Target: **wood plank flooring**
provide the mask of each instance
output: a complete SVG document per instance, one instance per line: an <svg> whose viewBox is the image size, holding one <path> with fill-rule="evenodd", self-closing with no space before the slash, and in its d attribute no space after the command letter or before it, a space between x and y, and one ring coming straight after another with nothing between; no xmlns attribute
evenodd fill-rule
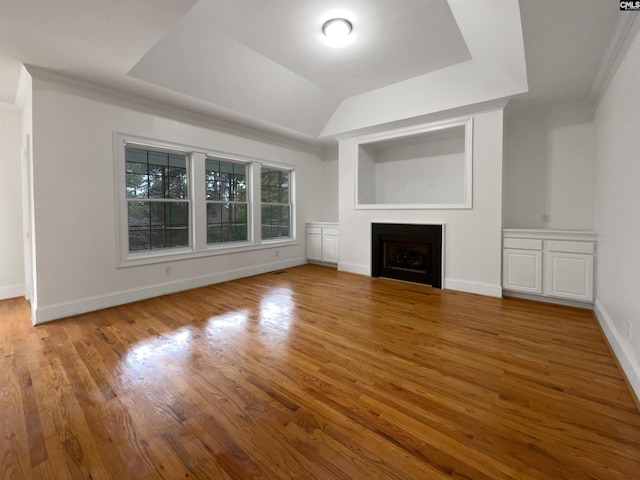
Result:
<svg viewBox="0 0 640 480"><path fill-rule="evenodd" d="M495 299L345 273L310 265L152 299L34 327L30 325L27 302L19 299L0 301L0 478L5 479L457 479L640 479L640 414L591 312L515 299Z"/></svg>

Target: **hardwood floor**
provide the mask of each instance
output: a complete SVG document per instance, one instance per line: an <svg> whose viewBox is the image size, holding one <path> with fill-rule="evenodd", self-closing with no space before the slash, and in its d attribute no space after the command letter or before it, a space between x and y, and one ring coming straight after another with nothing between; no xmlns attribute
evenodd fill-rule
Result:
<svg viewBox="0 0 640 480"><path fill-rule="evenodd" d="M294 479L640 479L640 414L591 312L515 299L495 299L345 273L310 265L144 301L34 327L30 326L28 306L22 299L0 301L0 429L2 449L0 476L4 479L179 479Z"/></svg>

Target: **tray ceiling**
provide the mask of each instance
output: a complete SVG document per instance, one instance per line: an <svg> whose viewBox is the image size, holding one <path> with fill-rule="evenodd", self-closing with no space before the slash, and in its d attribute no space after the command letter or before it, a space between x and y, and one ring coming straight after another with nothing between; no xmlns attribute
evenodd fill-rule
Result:
<svg viewBox="0 0 640 480"><path fill-rule="evenodd" d="M529 109L565 101L580 101L586 99L620 12L600 0L499 0L470 2L466 0L267 0L106 0L84 1L0 0L0 107L19 107L20 64L29 64L53 72L188 109L197 113L310 141L477 104L510 98ZM323 15L334 9L345 9L352 15L356 40L345 49L331 49L318 41Z"/></svg>

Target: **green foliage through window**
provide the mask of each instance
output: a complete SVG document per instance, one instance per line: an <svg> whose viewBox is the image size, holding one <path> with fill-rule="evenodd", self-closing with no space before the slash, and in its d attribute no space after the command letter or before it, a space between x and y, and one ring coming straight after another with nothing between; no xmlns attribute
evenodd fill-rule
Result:
<svg viewBox="0 0 640 480"><path fill-rule="evenodd" d="M248 241L248 213L247 190L247 166L244 164L208 158L205 163L205 171L207 210L207 243L212 244L243 241Z"/></svg>
<svg viewBox="0 0 640 480"><path fill-rule="evenodd" d="M291 171L273 168L261 167L261 235L262 239L267 239L286 238L291 237L291 221L290 214L291 210L290 195L290 181Z"/></svg>
<svg viewBox="0 0 640 480"><path fill-rule="evenodd" d="M129 251L134 252L189 246L189 209L187 159L184 154L164 152L128 146L125 149L126 171L126 192L128 207Z"/></svg>
<svg viewBox="0 0 640 480"><path fill-rule="evenodd" d="M232 159L183 150L180 146L171 147L164 143L160 146L146 146L143 139L124 139L124 161L117 166L122 175L118 181L118 189L125 195L119 213L126 216L127 230L121 232L121 241L129 244L120 251L121 261L147 263L146 256L154 258L149 262L162 261L162 250L180 249L166 254L178 254L186 259L191 253L199 255L218 246L248 248L259 247L261 241L290 240L295 236L292 230L293 216L293 169L266 167L250 160Z"/></svg>

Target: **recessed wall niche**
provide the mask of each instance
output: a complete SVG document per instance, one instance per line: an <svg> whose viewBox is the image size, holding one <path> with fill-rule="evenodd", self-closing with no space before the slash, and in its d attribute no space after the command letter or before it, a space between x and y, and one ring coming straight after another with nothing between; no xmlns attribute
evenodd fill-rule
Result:
<svg viewBox="0 0 640 480"><path fill-rule="evenodd" d="M357 141L356 209L457 209L472 208L472 118L443 123L423 125L360 137Z"/></svg>

